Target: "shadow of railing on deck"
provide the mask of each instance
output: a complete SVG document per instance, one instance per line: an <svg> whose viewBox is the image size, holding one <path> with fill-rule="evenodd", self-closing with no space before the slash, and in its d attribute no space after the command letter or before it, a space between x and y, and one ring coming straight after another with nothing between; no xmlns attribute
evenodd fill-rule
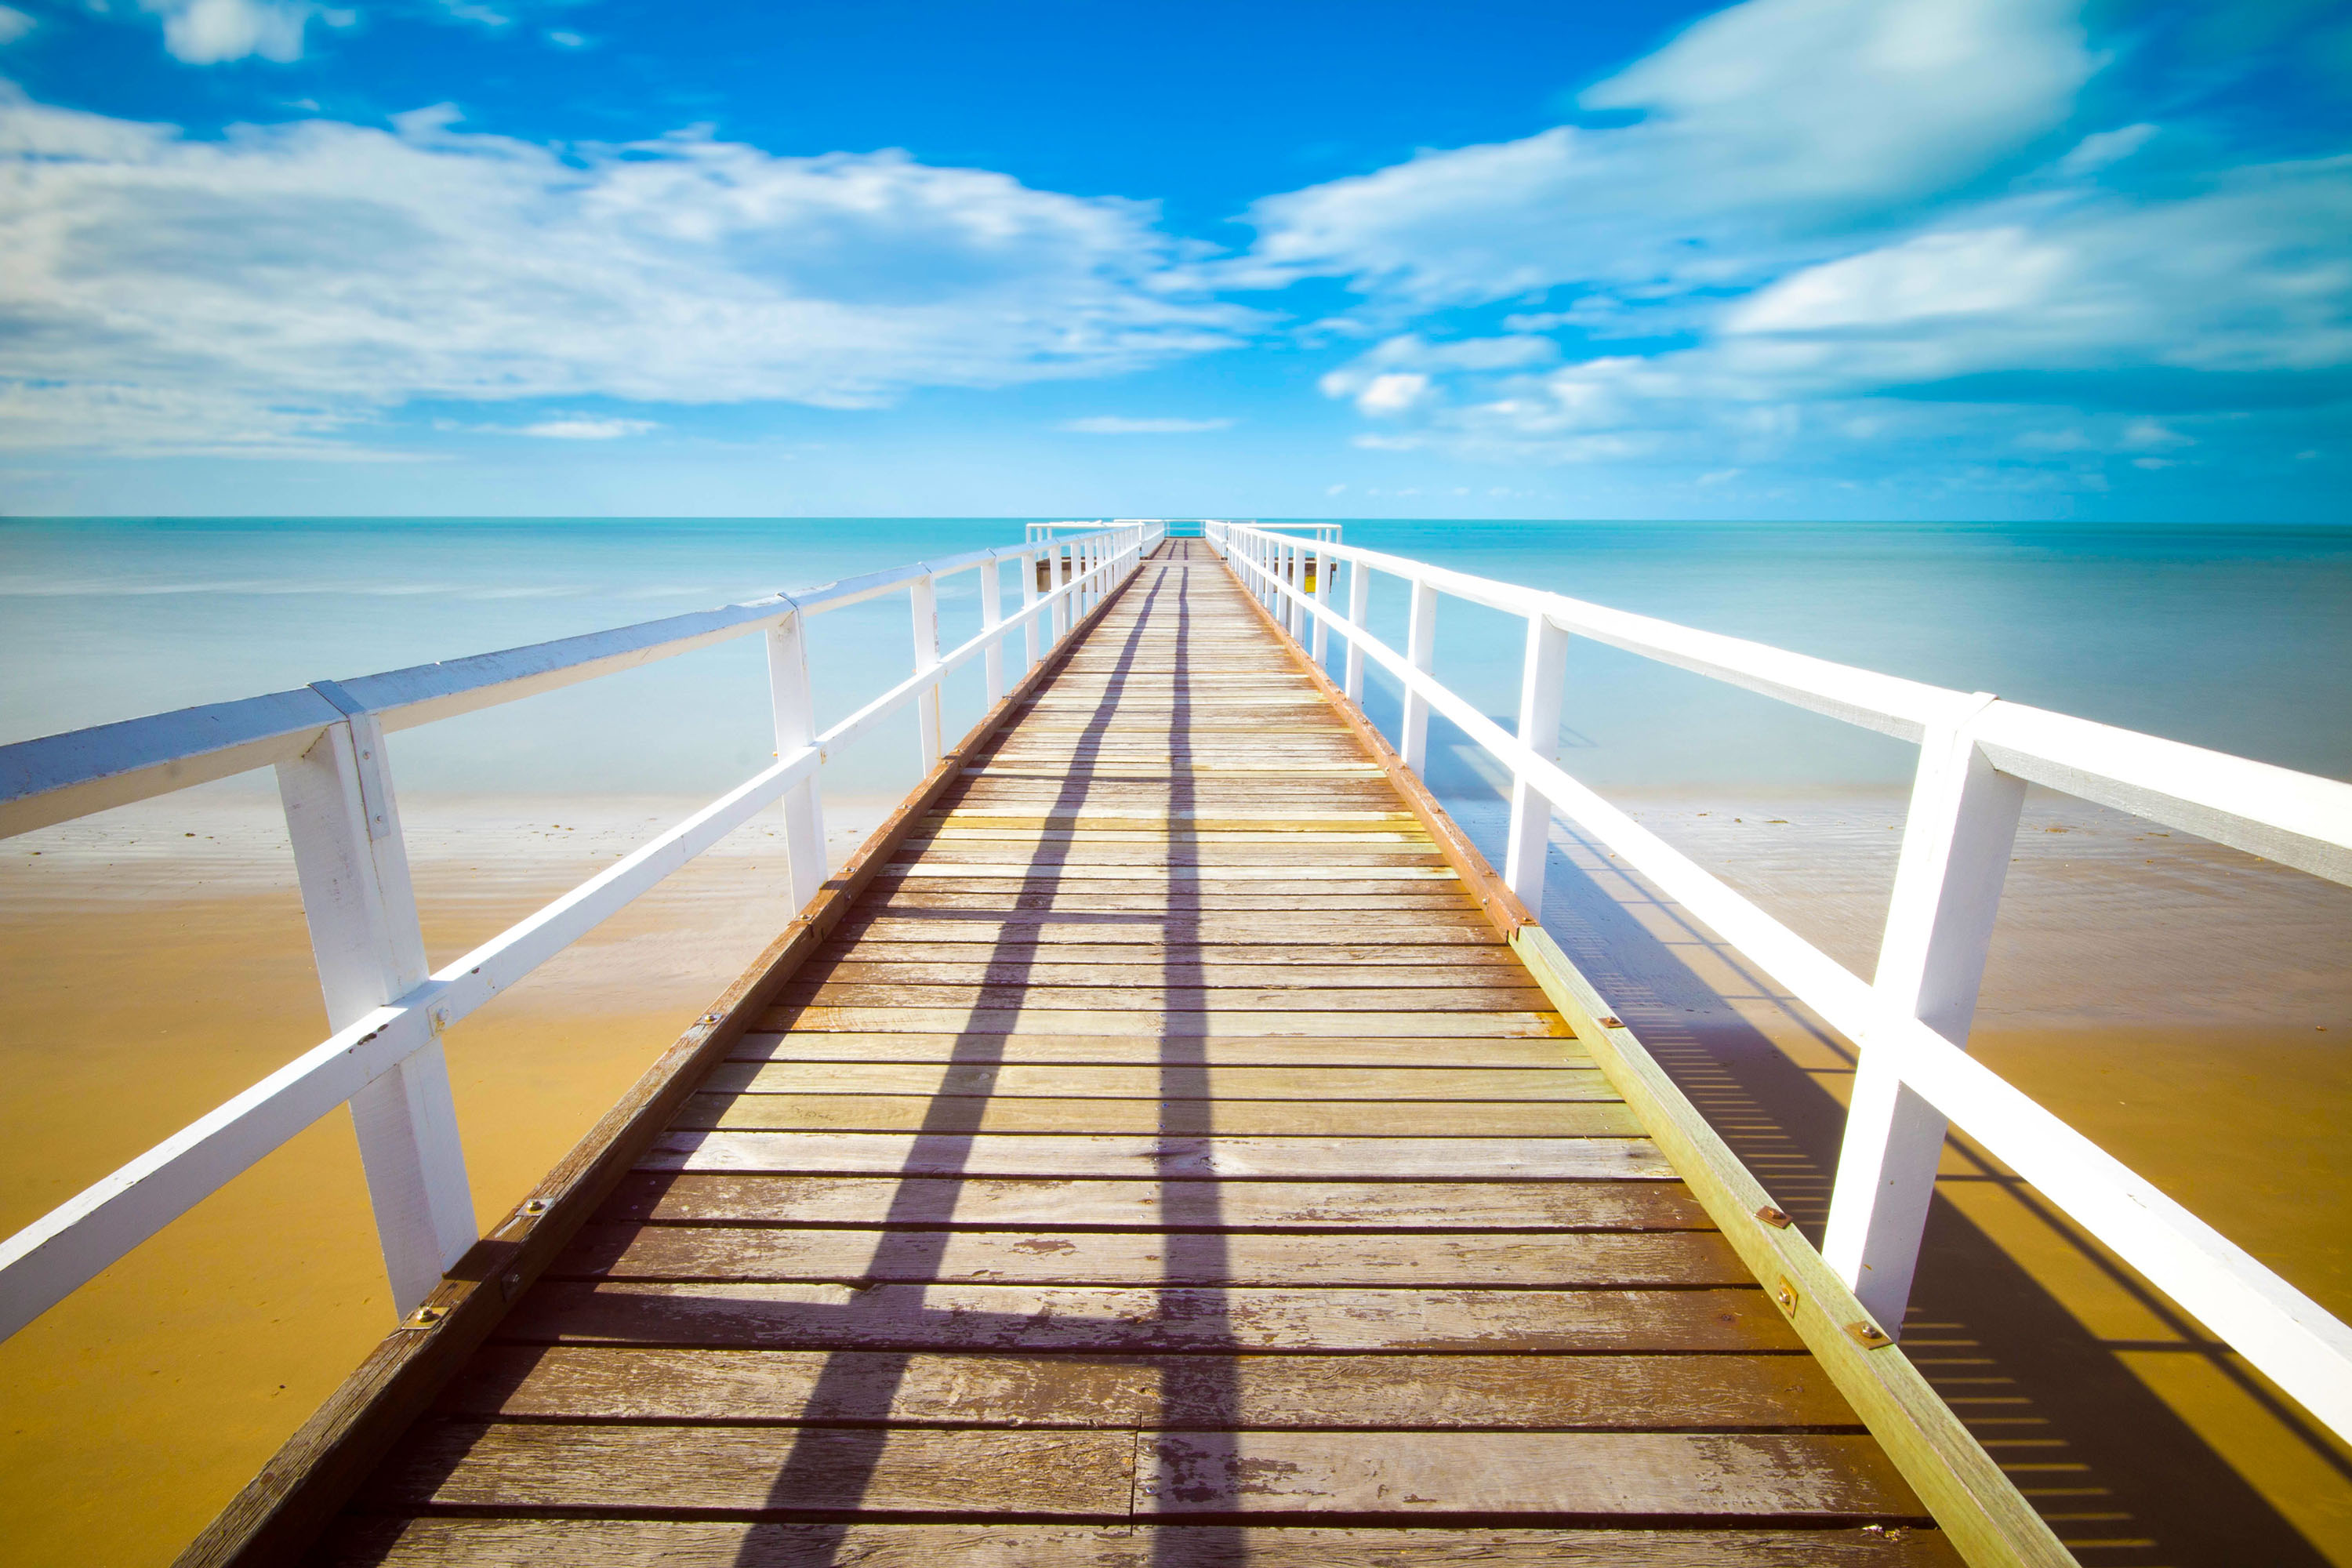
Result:
<svg viewBox="0 0 2352 1568"><path fill-rule="evenodd" d="M2325 1568L2327 1560L2121 1359L2150 1346L2105 1342L2036 1280L1997 1240L1939 1194L1927 1232L1902 1347L2084 1563L2178 1568ZM1852 1072L1852 1053L1730 948L1696 927L1682 910L1607 860L1607 851L1557 821L1549 863L1545 925L1740 1159L1818 1244L1843 1131L1843 1104L1735 1004L1770 1004ZM1943 1181L2002 1181L2034 1206L2060 1245L2073 1248L2182 1336L2168 1349L2207 1356L2334 1468L2345 1468L2330 1444L2192 1323L2034 1202L2022 1184L1972 1158L1972 1173ZM1748 979L1750 990L1736 994L1709 984L1675 950L1685 944ZM1447 803L1475 837L1493 837L1492 810Z"/></svg>

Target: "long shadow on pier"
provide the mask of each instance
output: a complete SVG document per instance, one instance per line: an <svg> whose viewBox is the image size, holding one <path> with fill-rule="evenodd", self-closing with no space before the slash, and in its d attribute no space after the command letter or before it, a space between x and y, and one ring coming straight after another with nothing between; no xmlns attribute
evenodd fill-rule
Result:
<svg viewBox="0 0 2352 1568"><path fill-rule="evenodd" d="M2175 1342L2124 1343L2104 1340L2044 1288L2000 1243L1939 1193L1932 1209L1903 1348L2087 1568L2325 1568L2329 1561L2134 1373L2122 1356L2154 1350L2205 1356L2337 1470L2344 1462L2303 1415L2282 1405L2193 1322L2076 1237L2017 1179L1977 1160L1964 1181L2000 1182L2050 1222L2050 1229L2178 1333ZM1652 890L1613 867L1597 874L1576 862L1605 865L1605 852L1556 823L1543 922L1738 1155L1819 1244L1843 1131L1844 1107L1826 1087L1677 955L1675 943L1705 951L1753 982L1746 999L1783 999L1780 989ZM1448 804L1464 822L1491 837L1493 811ZM1851 1049L1806 1020L1819 1046L1852 1065Z"/></svg>
<svg viewBox="0 0 2352 1568"><path fill-rule="evenodd" d="M1166 1375L1160 1405L1164 1416L1182 1411L1188 1426L1237 1409L1223 1280L1229 1273L1216 1179L1183 1179L1208 1172L1212 1129L1205 1037L1170 1029L1163 1034L1160 1159L1162 1222L1171 1228L1160 1317L1185 1319L1187 1345L1213 1345L1210 1353L1182 1357ZM845 1516L867 1494L889 1437L892 1409L916 1349L833 1354L806 1404L824 1424L800 1426L769 1494L769 1516L808 1517L807 1499L824 1497L832 1521L814 1520L796 1532L793 1562L814 1567L836 1561L850 1524ZM971 1157L1004 1057L1005 1036L971 1031L956 1039L948 1067L961 1080L930 1101L905 1163L867 1272L869 1281L938 1279ZM1203 977L1196 949L1188 942L1199 921L1198 883L1180 881L1173 871L1198 842L1190 825L1192 794L1181 775L1171 779L1165 911L1124 917L1161 924L1165 987L1200 986ZM1083 754L1100 745L1116 708L1116 688L1145 651L1148 619L1166 588L1167 578L1149 592L1109 678L1112 689L1073 747L1080 754L1044 816L1073 819L1089 794L1095 770ZM1007 923L990 950L989 987L1025 985L1041 955L1037 932ZM1055 879L1078 840L1041 837L1020 891L1006 901L1021 910L1052 908ZM1186 1530L1184 1546L1157 1538L1154 1561L1240 1561L1238 1533L1213 1525ZM1191 757L1183 707L1188 624L1180 574L1174 574L1178 626L1171 743L1172 773ZM1229 1474L1234 1458L1231 1436L1212 1431L1188 1436L1190 1465ZM856 1342L855 1305L837 1315L842 1350ZM763 1552L750 1537L738 1561L746 1568Z"/></svg>

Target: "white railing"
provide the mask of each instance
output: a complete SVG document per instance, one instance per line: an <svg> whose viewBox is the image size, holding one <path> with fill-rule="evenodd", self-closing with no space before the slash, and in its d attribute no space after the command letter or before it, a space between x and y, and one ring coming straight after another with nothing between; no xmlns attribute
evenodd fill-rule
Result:
<svg viewBox="0 0 2352 1568"><path fill-rule="evenodd" d="M1554 810L1572 819L1858 1045L1859 1059L1822 1254L1885 1328L1899 1332L1948 1121L1966 1131L2342 1436L2352 1436L2352 1330L1964 1051L2027 783L2037 783L2352 885L2352 785L2000 700L1925 685L1405 559L1237 523L1210 523L1208 538L1297 641L1311 621L1314 658L1324 660L1327 630L1345 640L1345 695L1360 703L1367 658L1403 687L1401 757L1422 771L1430 714L1442 714L1503 765L1514 782L1502 877L1530 912L1540 916L1548 827ZM1579 635L1920 744L1921 752L1875 975L1864 982L1569 774L1557 763L1567 640ZM1525 617L1528 626L1516 735L1431 675L1440 593ZM1407 647L1401 654L1365 629L1371 574L1398 576L1410 589ZM1331 608L1333 562L1349 568L1346 611ZM1302 557L1317 564L1311 594L1302 584Z"/></svg>
<svg viewBox="0 0 2352 1568"><path fill-rule="evenodd" d="M793 902L803 908L826 877L819 774L828 756L911 704L925 770L942 756L939 692L945 675L979 658L991 706L1007 691L1004 642L1017 635L1024 671L1134 570L1161 536L1156 525L1133 524L906 566L803 592L510 650L99 727L0 748L0 837L269 764L276 768L331 1035L324 1042L0 1244L0 1338L12 1333L339 1104L350 1103L396 1310L404 1317L478 1237L440 1035L774 801L782 802ZM766 634L776 742L776 763L601 873L450 964L428 973L383 735L762 631ZM913 615L914 673L835 724L817 731L804 647L811 617L904 589ZM940 578L978 571L982 631L942 654L935 604ZM1004 614L1001 566L1019 563L1021 608ZM1066 561L1051 587L1039 584L1040 562Z"/></svg>

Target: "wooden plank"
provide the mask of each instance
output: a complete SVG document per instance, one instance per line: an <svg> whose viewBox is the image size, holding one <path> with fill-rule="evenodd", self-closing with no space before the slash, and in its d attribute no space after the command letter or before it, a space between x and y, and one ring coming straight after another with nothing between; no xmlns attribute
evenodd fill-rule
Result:
<svg viewBox="0 0 2352 1568"><path fill-rule="evenodd" d="M932 880L946 882L1009 881L1033 883L1090 882L1129 882L1181 888L1192 884L1262 884L1310 890L1382 890L1386 883L1445 883L1459 879L1451 867L1379 863L1321 865L1169 865L1154 868L1129 863L1085 863L1073 860L963 861L899 859L880 873L886 881Z"/></svg>
<svg viewBox="0 0 2352 1568"><path fill-rule="evenodd" d="M1167 1038L1302 1036L1360 1036L1570 1037L1567 1026L1549 1011L1342 1013L1313 1011L1233 1011L1221 1013L1100 1010L1081 1013L1035 1005L1013 1009L804 1005L770 1007L756 1025L761 1031L811 1031L887 1032L894 1028L922 1033L1130 1034Z"/></svg>
<svg viewBox="0 0 2352 1568"><path fill-rule="evenodd" d="M1574 1233L1550 1237L1352 1232L1342 1235L1234 1234L1205 1237L1144 1233L869 1230L754 1226L590 1224L549 1270L550 1279L818 1280L1107 1285L1151 1284L1370 1288L1406 1285L1425 1289L1669 1287L1745 1284L1753 1279L1715 1232Z"/></svg>
<svg viewBox="0 0 2352 1568"><path fill-rule="evenodd" d="M1231 943L1255 945L1286 940L1310 961L1387 938L1417 948L1499 949L1505 939L1465 910L1451 920L1383 910L1351 916L1343 921L1294 908L1248 916L1217 913L1181 913L1175 918L1148 921L1068 910L1002 911L866 907L842 927L842 939L865 944L895 942L940 943L1133 945L1158 949L1173 944L1209 946Z"/></svg>
<svg viewBox="0 0 2352 1568"><path fill-rule="evenodd" d="M1009 1064L1168 1065L1168 1050L1158 1037L951 1033L745 1033L730 1051L732 1060L939 1063L982 1060ZM1589 1066L1579 1042L1571 1038L1289 1037L1215 1038L1187 1041L1184 1061L1207 1071L1223 1067L1325 1067L1338 1068L1446 1066L1455 1070Z"/></svg>
<svg viewBox="0 0 2352 1568"><path fill-rule="evenodd" d="M1322 936L1332 941L1361 940L1363 915L1405 924L1416 914L1440 921L1466 913L1462 896L1441 884L1421 884L1432 890L1368 891L1350 884L1325 885L1317 890L1187 891L1179 900L1163 885L1060 887L1049 882L1036 884L998 883L985 887L895 882L879 890L867 906L872 914L883 916L937 910L982 911L1002 915L1028 912L1120 914L1149 917L1160 933L1181 933L1202 928L1218 916L1240 913L1293 914L1319 921ZM1245 921L1220 928L1262 934L1264 928Z"/></svg>
<svg viewBox="0 0 2352 1568"><path fill-rule="evenodd" d="M875 1226L889 1223L1024 1230L1180 1226L1294 1232L1419 1229L1533 1231L1713 1229L1713 1221L1678 1184L1621 1181L1309 1183L1276 1181L1188 1182L1172 1187L1159 1181L991 1177L925 1178L636 1173L625 1179L598 1212L602 1219L694 1223L718 1221Z"/></svg>
<svg viewBox="0 0 2352 1568"><path fill-rule="evenodd" d="M1400 1102L1456 1100L1509 1101L1616 1100L1616 1092L1596 1068L1565 1067L1469 1069L1428 1064L1397 1068L1204 1067L1190 1063L1128 1066L975 1065L891 1063L730 1062L715 1068L703 1085L704 1093L981 1096L1236 1100L1254 1100Z"/></svg>
<svg viewBox="0 0 2352 1568"><path fill-rule="evenodd" d="M1313 1139L1382 1133L1405 1127L1424 1139L1636 1137L1643 1130L1619 1101L1422 1101L1394 1107L1366 1101L1192 1100L1175 1110L1160 1100L1055 1097L737 1094L698 1093L674 1116L670 1126L677 1131L900 1132L1072 1135L1215 1131L1221 1136Z"/></svg>
<svg viewBox="0 0 2352 1568"><path fill-rule="evenodd" d="M981 1487L992 1511L1028 1516L1129 1517L1130 1494L1138 1510L1176 1513L1618 1516L1916 1521L1925 1511L1869 1437L1838 1434L1515 1433L1359 1434L1342 1447L1319 1435L1269 1432L1160 1434L1139 1440L1126 1432L1064 1430L583 1426L450 1421L426 1422L366 1492L370 1505L650 1511L968 1513Z"/></svg>
<svg viewBox="0 0 2352 1568"><path fill-rule="evenodd" d="M992 1523L848 1525L665 1521L477 1519L431 1517L353 1520L336 1541L328 1568L476 1568L485 1563L557 1568L593 1562L601 1568L825 1568L853 1563L865 1568L1129 1568L1178 1564L1199 1568L1419 1568L1439 1548L1446 1563L1471 1568L1951 1568L1961 1560L1936 1531L1781 1530L1498 1529L1484 1526L1448 1531L1439 1543L1423 1529L1146 1525L1105 1528Z"/></svg>
<svg viewBox="0 0 2352 1568"><path fill-rule="evenodd" d="M1694 1356L1402 1355L1349 1358L1286 1355L1096 1357L504 1345L487 1347L438 1405L442 1413L471 1418L767 1422L877 1421L967 1426L1318 1430L1377 1427L1405 1430L1857 1428L1859 1421L1818 1368L1803 1356L1726 1354Z"/></svg>
<svg viewBox="0 0 2352 1568"><path fill-rule="evenodd" d="M1440 1516L1551 1515L1594 1519L1615 1515L1701 1519L1771 1517L1911 1522L1924 1520L1926 1510L1867 1436L1630 1433L1466 1434L1463 1433L1360 1434L1343 1446L1318 1435L1253 1431L1213 1434L1169 1433L1147 1438L1137 1477L1139 1510L1200 1515L1388 1512Z"/></svg>
<svg viewBox="0 0 2352 1568"><path fill-rule="evenodd" d="M768 1172L800 1174L1008 1175L1142 1179L1470 1180L1677 1180L1647 1138L1475 1138L1164 1136L1061 1134L667 1131L639 1160L639 1170Z"/></svg>
<svg viewBox="0 0 2352 1568"><path fill-rule="evenodd" d="M1118 1288L930 1285L695 1282L691 1284L547 1281L523 1297L500 1328L500 1339L518 1343L612 1343L688 1347L1165 1352L1200 1351L1652 1353L1790 1351L1801 1343L1759 1289L1581 1290L1331 1290L1243 1288Z"/></svg>
<svg viewBox="0 0 2352 1568"><path fill-rule="evenodd" d="M1144 1010L1231 1013L1264 1010L1368 1013L1549 1013L1549 1000L1538 987L1485 980L1448 986L1390 987L1370 984L1355 988L1276 986L1221 986L1156 983L1138 985L1020 984L976 986L895 981L881 983L797 978L779 994L779 1006L827 1006L926 1009L1054 1009L1100 1012Z"/></svg>
<svg viewBox="0 0 2352 1568"><path fill-rule="evenodd" d="M1163 947L1150 955L1108 945L1068 951L1025 945L1016 953L940 956L835 943L800 972L795 980L901 984L1091 986L1107 989L1172 984L1222 987L1254 985L1295 989L1433 988L1499 983L1535 990L1523 967L1499 949L1457 954L1426 949L1381 950L1384 962L1368 963L1349 955L1315 958L1300 948L1244 949L1251 957L1236 960L1231 948ZM1280 952L1286 961L1266 962L1255 957L1260 952Z"/></svg>
<svg viewBox="0 0 2352 1568"><path fill-rule="evenodd" d="M366 1506L587 1510L679 1513L690 1510L958 1513L971 1511L976 1488L983 1488L992 1509L1019 1515L1128 1516L1136 1443L1128 1432L896 1429L875 1432L819 1428L538 1425L437 1421L424 1422L362 1494Z"/></svg>

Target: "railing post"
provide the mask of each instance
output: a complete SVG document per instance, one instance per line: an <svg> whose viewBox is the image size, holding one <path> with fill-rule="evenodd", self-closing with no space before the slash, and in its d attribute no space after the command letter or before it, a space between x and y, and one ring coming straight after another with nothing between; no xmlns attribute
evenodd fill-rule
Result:
<svg viewBox="0 0 2352 1568"><path fill-rule="evenodd" d="M1349 591L1346 618L1351 627L1360 629L1365 624L1369 610L1370 574L1361 562L1352 562L1349 567ZM1343 689L1347 699L1361 706L1365 657L1360 642L1350 637L1345 652Z"/></svg>
<svg viewBox="0 0 2352 1568"><path fill-rule="evenodd" d="M1047 591L1056 592L1063 586L1066 572L1064 552L1066 547L1059 542L1049 538L1045 558L1047 568ZM1057 647L1067 634L1071 621L1066 598L1056 598L1050 613L1052 624L1052 644Z"/></svg>
<svg viewBox="0 0 2352 1568"><path fill-rule="evenodd" d="M1412 594L1409 616L1407 659L1413 669L1426 673L1433 669L1436 590L1423 579L1410 578ZM1424 772L1430 704L1426 698L1408 685L1404 697L1399 752L1404 763L1417 775Z"/></svg>
<svg viewBox="0 0 2352 1568"><path fill-rule="evenodd" d="M278 764L277 774L331 1031L340 1031L427 979L426 960L380 725L329 681L316 688L347 715L299 759ZM434 1039L353 1095L350 1102L396 1315L406 1317L478 1237L469 1187L437 1023Z"/></svg>
<svg viewBox="0 0 2352 1568"><path fill-rule="evenodd" d="M1524 656L1517 737L1540 757L1551 760L1558 751L1568 634L1539 612L1530 616ZM1531 915L1540 919L1552 803L1525 776L1514 778L1503 879Z"/></svg>
<svg viewBox="0 0 2352 1568"><path fill-rule="evenodd" d="M807 616L796 612L766 634L774 733L779 758L807 746L818 732L806 658ZM789 879L793 909L803 909L821 889L827 871L820 778L814 774L784 792L781 803L785 823Z"/></svg>
<svg viewBox="0 0 2352 1568"><path fill-rule="evenodd" d="M1956 1046L1966 1047L2023 799L2024 781L1994 770L1966 723L1935 728L1924 739L1874 985L1893 1015L1916 1017ZM1822 1253L1884 1329L1899 1336L1946 1132L1946 1117L1904 1083L1895 1070L1865 1037L1856 1041L1859 1056ZM1977 713L1994 700L1982 693Z"/></svg>
<svg viewBox="0 0 2352 1568"><path fill-rule="evenodd" d="M992 555L980 568L981 604L983 632L999 626L1003 620L1001 563ZM1003 638L995 638L987 644L982 656L987 705L992 709L1003 699L1005 689L1005 678Z"/></svg>
<svg viewBox="0 0 2352 1568"><path fill-rule="evenodd" d="M1328 610L1331 595L1331 583L1335 563L1328 550L1318 547L1316 555L1316 585L1314 595L1318 606ZM1325 665L1328 658L1328 628L1325 620L1318 616L1314 620L1312 657L1319 667Z"/></svg>
<svg viewBox="0 0 2352 1568"><path fill-rule="evenodd" d="M1021 604L1024 613L1033 606L1039 595L1036 580L1039 563L1044 558L1035 551L1024 551L1020 559ZM1038 663L1040 656L1040 628L1037 616L1026 616L1024 622L1024 675Z"/></svg>
<svg viewBox="0 0 2352 1568"><path fill-rule="evenodd" d="M935 576L927 574L910 582L915 669L917 673L936 668L940 661ZM935 680L918 694L915 700L919 760L926 773L940 758L943 748L939 683Z"/></svg>

